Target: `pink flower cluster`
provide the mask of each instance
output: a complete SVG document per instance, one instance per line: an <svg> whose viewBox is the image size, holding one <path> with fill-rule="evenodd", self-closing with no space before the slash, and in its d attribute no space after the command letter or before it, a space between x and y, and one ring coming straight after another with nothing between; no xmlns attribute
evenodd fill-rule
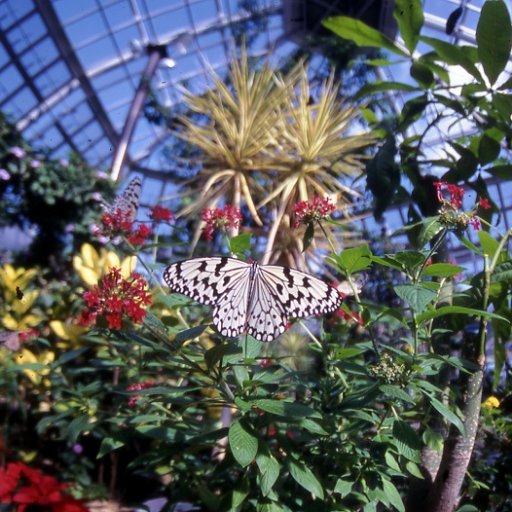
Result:
<svg viewBox="0 0 512 512"><path fill-rule="evenodd" d="M480 219L477 215L477 210L487 210L493 208L488 199L484 197L479 197L472 210L467 212L462 210L465 191L463 187L442 181L438 181L434 183L436 190L438 200L441 206L439 212L439 219L447 228L464 229L470 224L476 230L481 229L481 223Z"/></svg>
<svg viewBox="0 0 512 512"><path fill-rule="evenodd" d="M207 208L202 210L201 220L206 224L203 230L203 235L206 240L212 240L216 231L226 232L230 229L235 229L239 228L242 217L240 210L232 205L226 205L221 208Z"/></svg>
<svg viewBox="0 0 512 512"><path fill-rule="evenodd" d="M135 226L133 212L129 211L124 211L118 207L114 212L104 213L101 218L101 226L98 234L103 237L112 238L119 236L126 238L129 243L135 246L140 246L145 244L148 239L152 236L153 232L152 228L148 224L141 223ZM156 205L150 209L150 217L153 221L153 229L159 222L169 222L174 219L171 210L160 205Z"/></svg>
<svg viewBox="0 0 512 512"><path fill-rule="evenodd" d="M331 213L336 209L335 205L331 203L329 198L323 198L319 196L314 196L312 201L301 201L295 204L293 210L295 218L292 226L296 229L300 224L307 225L330 218Z"/></svg>

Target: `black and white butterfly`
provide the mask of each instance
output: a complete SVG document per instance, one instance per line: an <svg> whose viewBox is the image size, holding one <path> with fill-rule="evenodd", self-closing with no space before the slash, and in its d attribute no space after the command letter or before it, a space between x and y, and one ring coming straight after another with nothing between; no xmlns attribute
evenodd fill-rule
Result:
<svg viewBox="0 0 512 512"><path fill-rule="evenodd" d="M170 265L164 272L164 280L171 290L185 295L202 304L213 306L213 324L222 335L233 337L246 332L259 341L271 341L286 330L289 317L298 318L329 313L339 308L343 299L343 294L323 281L308 274L286 267L248 263L228 257L208 257L187 260Z"/></svg>
<svg viewBox="0 0 512 512"><path fill-rule="evenodd" d="M141 181L139 177L134 177L129 183L122 193L118 194L115 198L112 204L108 204L104 203L102 206L106 214L114 215L120 211L127 221L133 222L136 216L139 204L139 199L142 186Z"/></svg>

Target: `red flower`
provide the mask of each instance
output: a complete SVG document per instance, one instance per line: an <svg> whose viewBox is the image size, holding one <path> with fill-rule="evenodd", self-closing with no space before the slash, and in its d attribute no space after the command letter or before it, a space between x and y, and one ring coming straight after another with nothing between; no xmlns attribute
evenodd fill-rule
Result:
<svg viewBox="0 0 512 512"><path fill-rule="evenodd" d="M135 231L134 231L127 236L128 242L134 245L143 245L148 237L151 237L152 231L150 227L144 224L140 224Z"/></svg>
<svg viewBox="0 0 512 512"><path fill-rule="evenodd" d="M132 384L127 387L127 391L138 391L152 387L156 384L153 380L148 380L141 383L136 383ZM128 400L128 407L132 408L136 406L137 403L140 398L140 395L132 395Z"/></svg>
<svg viewBox="0 0 512 512"><path fill-rule="evenodd" d="M79 502L70 496L66 496L63 492L66 488L66 484L60 483L52 476L46 475L39 470L29 467L22 463L9 463L6 470L0 469L0 503L12 504L16 504L16 512L22 512L28 507L32 505L36 505L40 508L54 512L87 512L87 509Z"/></svg>
<svg viewBox="0 0 512 512"><path fill-rule="evenodd" d="M157 206L152 207L150 213L150 218L156 222L160 221L169 222L174 219L171 210L160 205L155 205Z"/></svg>
<svg viewBox="0 0 512 512"><path fill-rule="evenodd" d="M18 484L20 476L20 471L15 464L9 464L7 469L0 468L0 503L10 503L12 500L12 496Z"/></svg>
<svg viewBox="0 0 512 512"><path fill-rule="evenodd" d="M110 236L112 237L120 235L126 235L131 232L133 224L133 213L118 208L112 213L104 213L101 218L102 228L101 233L106 236Z"/></svg>
<svg viewBox="0 0 512 512"><path fill-rule="evenodd" d="M462 202L464 195L464 188L456 185L440 181L434 182L437 193L438 200L445 205L450 205L454 209L460 209L462 206ZM444 191L448 192L449 199L445 198Z"/></svg>
<svg viewBox="0 0 512 512"><path fill-rule="evenodd" d="M240 225L242 218L240 210L232 205L225 205L223 208L203 209L201 219L206 225L203 231L203 236L208 240L212 240L216 229L225 232L229 229L237 229Z"/></svg>
<svg viewBox="0 0 512 512"><path fill-rule="evenodd" d="M297 227L301 224L307 225L324 219L328 219L333 211L336 209L335 205L331 203L329 198L323 198L319 196L314 196L312 201L301 201L295 204L293 209L295 217L293 224L293 227Z"/></svg>
<svg viewBox="0 0 512 512"><path fill-rule="evenodd" d="M83 297L88 307L80 314L79 325L88 326L94 323L98 316L105 318L110 329L121 329L123 315L135 323L141 323L146 314L144 307L152 303L151 295L147 290L147 282L138 274L132 273L129 279L123 279L120 270L113 267L102 279L99 285L84 293Z"/></svg>
<svg viewBox="0 0 512 512"><path fill-rule="evenodd" d="M469 225L470 223L475 231L479 231L481 228L481 223L479 218L477 217L472 217L469 221Z"/></svg>
<svg viewBox="0 0 512 512"><path fill-rule="evenodd" d="M479 199L478 203L480 208L484 210L488 210L492 208L492 206L488 199L484 197L479 197Z"/></svg>

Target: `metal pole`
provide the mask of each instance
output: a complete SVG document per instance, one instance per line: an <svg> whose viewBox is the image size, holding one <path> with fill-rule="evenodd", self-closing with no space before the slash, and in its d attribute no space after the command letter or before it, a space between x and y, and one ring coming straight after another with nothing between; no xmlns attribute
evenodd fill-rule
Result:
<svg viewBox="0 0 512 512"><path fill-rule="evenodd" d="M125 163L129 145L138 119L148 93L150 82L156 70L161 59L167 56L166 46L148 46L148 60L126 119L121 136L115 150L112 164L111 177L115 182L120 176Z"/></svg>

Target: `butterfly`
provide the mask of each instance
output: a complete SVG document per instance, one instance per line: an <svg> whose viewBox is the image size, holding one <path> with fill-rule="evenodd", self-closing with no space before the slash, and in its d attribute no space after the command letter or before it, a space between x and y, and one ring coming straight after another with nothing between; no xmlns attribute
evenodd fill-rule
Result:
<svg viewBox="0 0 512 512"><path fill-rule="evenodd" d="M259 341L270 342L286 330L289 317L296 318L326 314L339 308L344 296L335 288L313 276L290 268L270 265L260 265L256 262L250 263L227 257L208 257L185 260L168 266L163 275L164 280L171 290L185 295L202 304L213 306L213 324L222 335L233 337L245 331Z"/></svg>
<svg viewBox="0 0 512 512"><path fill-rule="evenodd" d="M116 196L112 204L108 204L104 203L102 206L106 214L115 215L119 210L125 219L130 222L134 221L137 213L142 185L139 177L134 177L129 183L122 193Z"/></svg>

